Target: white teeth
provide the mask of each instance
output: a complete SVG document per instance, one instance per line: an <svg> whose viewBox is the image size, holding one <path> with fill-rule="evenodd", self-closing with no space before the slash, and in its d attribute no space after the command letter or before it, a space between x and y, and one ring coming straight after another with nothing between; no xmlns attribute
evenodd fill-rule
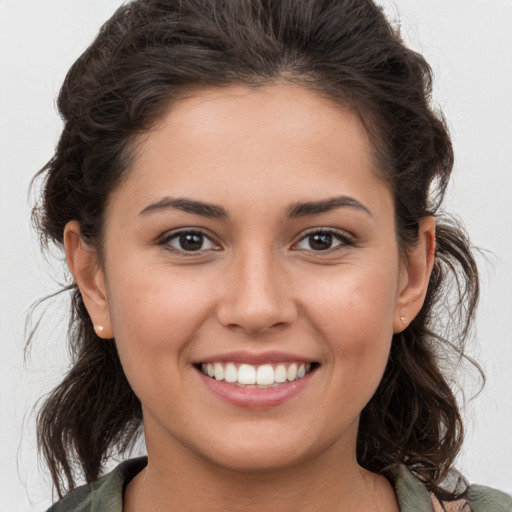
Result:
<svg viewBox="0 0 512 512"><path fill-rule="evenodd" d="M202 363L201 368L202 372L212 378L219 381L225 380L228 383L234 383L256 387L265 387L277 385L288 381L291 382L302 378L310 372L311 368L311 363L293 363L279 364L274 367L272 364L265 364L257 366L243 363L238 366L232 362L227 363L216 362L212 363Z"/></svg>
<svg viewBox="0 0 512 512"><path fill-rule="evenodd" d="M279 364L276 368L274 372L274 379L276 383L281 383L286 382L286 373L287 373L285 365Z"/></svg>
<svg viewBox="0 0 512 512"><path fill-rule="evenodd" d="M224 368L222 364L217 362L215 363L214 364L214 375L216 380L224 380L225 376Z"/></svg>
<svg viewBox="0 0 512 512"><path fill-rule="evenodd" d="M269 385L274 384L275 380L273 367L269 363L258 367L256 375L256 383L260 385Z"/></svg>
<svg viewBox="0 0 512 512"><path fill-rule="evenodd" d="M244 384L248 385L252 384L256 384L256 370L254 366L247 364L241 364L238 370L238 381L240 384Z"/></svg>
<svg viewBox="0 0 512 512"><path fill-rule="evenodd" d="M233 363L227 363L225 370L225 378L226 382L233 383L238 381L238 371L236 367Z"/></svg>
<svg viewBox="0 0 512 512"><path fill-rule="evenodd" d="M297 364L294 363L290 365L287 370L287 379L288 381L292 381L296 379L297 377Z"/></svg>

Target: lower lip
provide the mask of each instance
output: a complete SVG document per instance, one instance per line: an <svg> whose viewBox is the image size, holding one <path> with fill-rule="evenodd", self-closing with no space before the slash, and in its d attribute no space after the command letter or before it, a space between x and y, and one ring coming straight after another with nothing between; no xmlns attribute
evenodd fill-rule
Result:
<svg viewBox="0 0 512 512"><path fill-rule="evenodd" d="M226 402L238 407L247 408L271 408L279 405L290 399L299 393L307 386L310 381L314 371L295 381L281 384L275 387L261 388L255 388L241 387L226 382L213 379L205 375L199 370L197 370L200 377L208 389Z"/></svg>

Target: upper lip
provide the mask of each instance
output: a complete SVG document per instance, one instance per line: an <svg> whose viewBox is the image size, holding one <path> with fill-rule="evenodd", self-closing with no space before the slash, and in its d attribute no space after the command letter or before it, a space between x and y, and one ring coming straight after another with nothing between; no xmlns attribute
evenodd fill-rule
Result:
<svg viewBox="0 0 512 512"><path fill-rule="evenodd" d="M311 363L315 362L313 359L295 354L276 351L268 351L260 353L253 353L243 350L238 351L233 351L214 355L203 358L197 361L196 364L203 363L226 362L244 363L254 365L259 365L267 363L292 362L305 363Z"/></svg>

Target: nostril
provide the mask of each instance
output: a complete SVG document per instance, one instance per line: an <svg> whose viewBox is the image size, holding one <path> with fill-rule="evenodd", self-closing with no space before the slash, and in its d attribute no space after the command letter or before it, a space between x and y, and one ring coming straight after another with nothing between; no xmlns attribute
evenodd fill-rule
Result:
<svg viewBox="0 0 512 512"><path fill-rule="evenodd" d="M278 276L273 264L269 262L265 263L261 262L264 257L259 257L253 252L237 267L239 272L230 276L233 278L230 285L226 290L226 294L218 305L217 313L219 322L226 327L238 327L252 335L259 334L271 328L281 328L292 323L297 317L297 306L290 292L288 284L284 282L283 278Z"/></svg>

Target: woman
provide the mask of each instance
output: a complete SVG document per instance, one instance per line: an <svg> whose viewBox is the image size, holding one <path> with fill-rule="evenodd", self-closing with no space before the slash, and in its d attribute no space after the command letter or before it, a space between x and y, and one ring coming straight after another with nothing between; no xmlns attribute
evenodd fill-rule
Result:
<svg viewBox="0 0 512 512"><path fill-rule="evenodd" d="M45 403L39 418L39 440L60 496L73 491L50 510L329 510L510 510L512 502L505 494L482 487L446 483L463 437L458 406L439 362L446 345L458 356L472 320L478 294L477 270L463 231L437 214L454 161L444 122L429 109L430 70L423 58L404 47L377 7L370 1L149 0L129 3L119 9L69 72L58 101L65 125L55 156L42 171L46 181L38 217L42 237L63 245L74 282L70 342L76 354L74 367ZM452 316L461 320L457 340L446 340L436 329L438 310L452 273L458 278L458 302ZM148 457L126 462L97 482L103 463L113 450L127 451L143 427ZM75 489L75 465L91 485Z"/></svg>

